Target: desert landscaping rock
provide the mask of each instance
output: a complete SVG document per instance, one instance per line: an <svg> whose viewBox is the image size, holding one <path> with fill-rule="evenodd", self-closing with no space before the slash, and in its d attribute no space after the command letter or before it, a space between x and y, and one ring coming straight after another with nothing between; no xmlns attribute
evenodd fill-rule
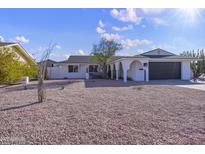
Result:
<svg viewBox="0 0 205 154"><path fill-rule="evenodd" d="M107 80L94 80L90 81L78 80L57 80L53 81L46 81L47 92L47 101L43 103L37 103L37 87L36 82L32 82L25 91L21 85L5 86L0 86L0 144L205 144L205 91L178 87L171 85L144 84L130 81L126 84L121 81Z"/></svg>

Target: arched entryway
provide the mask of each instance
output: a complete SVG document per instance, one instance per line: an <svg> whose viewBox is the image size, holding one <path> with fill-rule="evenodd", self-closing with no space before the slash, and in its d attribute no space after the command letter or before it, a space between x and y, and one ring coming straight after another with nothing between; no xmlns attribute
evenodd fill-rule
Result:
<svg viewBox="0 0 205 154"><path fill-rule="evenodd" d="M112 66L108 65L108 71L107 69L108 75L109 80L111 77L111 67Z"/></svg>
<svg viewBox="0 0 205 154"><path fill-rule="evenodd" d="M123 79L123 69L121 61L119 64L119 79Z"/></svg>
<svg viewBox="0 0 205 154"><path fill-rule="evenodd" d="M127 73L128 78L129 78L134 81L145 81L145 70L143 69L143 65L139 60L135 60L131 62L129 69Z"/></svg>
<svg viewBox="0 0 205 154"><path fill-rule="evenodd" d="M116 79L116 67L114 63L113 66L113 79Z"/></svg>

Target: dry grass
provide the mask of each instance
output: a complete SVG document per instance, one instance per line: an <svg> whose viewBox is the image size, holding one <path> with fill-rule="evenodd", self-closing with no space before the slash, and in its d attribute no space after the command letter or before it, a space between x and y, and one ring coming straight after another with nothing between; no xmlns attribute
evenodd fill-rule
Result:
<svg viewBox="0 0 205 154"><path fill-rule="evenodd" d="M0 144L205 144L205 92L197 90L182 88L177 87L173 85L144 85L140 83L129 82L128 84L121 83L123 81L100 80L84 82L83 80L66 80L62 81L47 81L47 92L48 98L46 103L37 103L37 92L35 83L29 86L28 90L22 90L22 86L0 87Z"/></svg>

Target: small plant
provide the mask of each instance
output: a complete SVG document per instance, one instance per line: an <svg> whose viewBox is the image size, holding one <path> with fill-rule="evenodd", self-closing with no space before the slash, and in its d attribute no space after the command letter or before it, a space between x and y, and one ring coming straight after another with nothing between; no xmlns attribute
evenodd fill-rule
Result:
<svg viewBox="0 0 205 154"><path fill-rule="evenodd" d="M143 88L144 87L140 87L136 86L138 87L133 87L134 91L135 89L138 90L142 90Z"/></svg>
<svg viewBox="0 0 205 154"><path fill-rule="evenodd" d="M63 86L61 86L60 90L64 90L66 88Z"/></svg>

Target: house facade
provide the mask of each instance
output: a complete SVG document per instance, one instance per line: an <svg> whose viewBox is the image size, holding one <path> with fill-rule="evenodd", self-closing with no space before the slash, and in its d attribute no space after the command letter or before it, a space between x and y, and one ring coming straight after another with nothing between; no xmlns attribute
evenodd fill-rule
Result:
<svg viewBox="0 0 205 154"><path fill-rule="evenodd" d="M116 80L123 79L124 82L127 82L127 80L140 81L159 80L170 79L174 79L189 80L192 78L192 74L190 66L191 61L195 61L198 59L182 56L176 55L172 53L158 48L135 56L113 56L111 61L107 65L107 72L109 77ZM92 61L92 56L70 56L68 60L63 61L59 62L55 62L52 66L54 67L48 67L48 77L51 79L79 78L86 78L86 74L93 74L101 72L100 68L99 68L98 64Z"/></svg>
<svg viewBox="0 0 205 154"><path fill-rule="evenodd" d="M15 53L19 58L20 61L31 64L36 65L36 63L32 57L28 53L19 43L5 42L0 42L0 48L5 48L3 47L11 48L11 51Z"/></svg>

